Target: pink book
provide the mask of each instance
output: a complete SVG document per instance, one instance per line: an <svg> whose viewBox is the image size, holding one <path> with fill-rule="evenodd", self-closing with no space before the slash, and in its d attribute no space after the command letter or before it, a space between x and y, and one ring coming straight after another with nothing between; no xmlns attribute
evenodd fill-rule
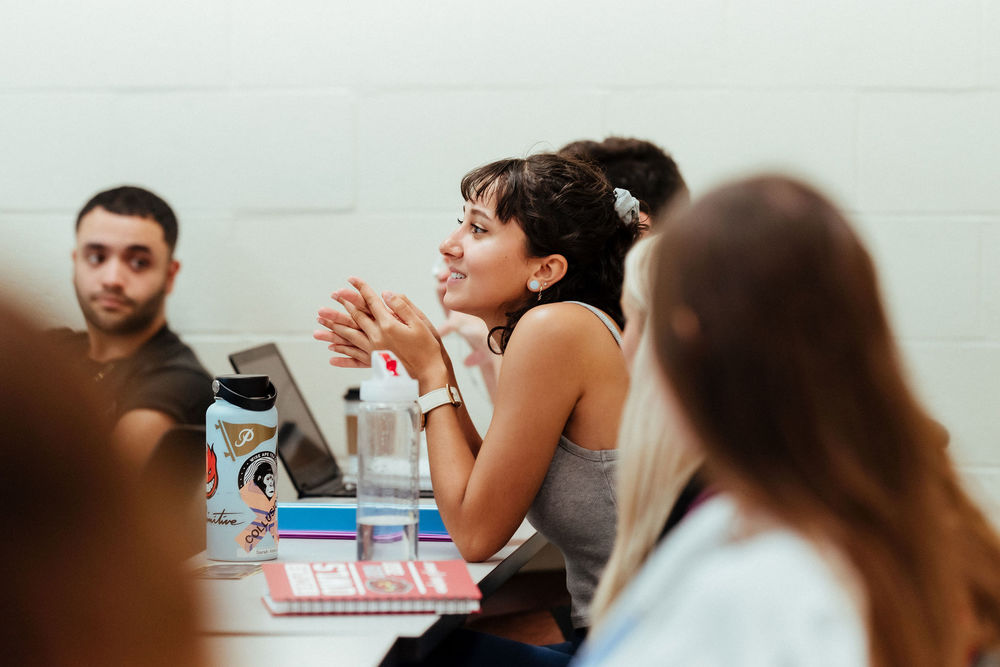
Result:
<svg viewBox="0 0 1000 667"><path fill-rule="evenodd" d="M352 561L297 563L269 562L262 565L269 591L262 599L272 615L303 614L422 613L445 614L465 614L479 611L481 593L471 578L464 560L444 561L394 561L382 562Z"/></svg>

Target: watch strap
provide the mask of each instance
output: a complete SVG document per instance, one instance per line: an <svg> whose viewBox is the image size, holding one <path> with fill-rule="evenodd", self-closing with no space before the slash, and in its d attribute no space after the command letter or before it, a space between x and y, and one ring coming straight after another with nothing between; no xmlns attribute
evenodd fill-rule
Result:
<svg viewBox="0 0 1000 667"><path fill-rule="evenodd" d="M421 427L423 427L426 421L426 416L431 410L444 405L451 405L458 407L462 405L462 397L457 387L447 384L444 386L421 395L418 399L418 404L421 411Z"/></svg>

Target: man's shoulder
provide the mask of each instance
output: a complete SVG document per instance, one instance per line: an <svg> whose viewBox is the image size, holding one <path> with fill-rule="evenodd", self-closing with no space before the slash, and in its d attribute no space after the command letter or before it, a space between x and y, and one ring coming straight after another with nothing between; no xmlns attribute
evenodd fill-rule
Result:
<svg viewBox="0 0 1000 667"><path fill-rule="evenodd" d="M123 413L133 409L152 409L165 413L180 423L199 423L203 421L205 410L212 401L211 376L198 359L193 350L168 328L164 326L132 356L128 375L124 381L120 407Z"/></svg>
<svg viewBox="0 0 1000 667"><path fill-rule="evenodd" d="M197 357L193 349L181 340L182 339L165 324L153 337L136 352L133 360L137 370L143 370L148 372L167 371L175 371L209 377L208 373Z"/></svg>

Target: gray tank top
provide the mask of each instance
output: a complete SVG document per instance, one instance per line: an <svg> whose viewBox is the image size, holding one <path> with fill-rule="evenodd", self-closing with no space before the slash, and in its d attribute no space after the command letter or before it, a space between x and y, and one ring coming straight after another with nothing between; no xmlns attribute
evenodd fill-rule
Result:
<svg viewBox="0 0 1000 667"><path fill-rule="evenodd" d="M611 553L616 531L616 507L615 476L618 454L617 450L588 450L574 443L562 435L542 485L527 514L530 523L562 552L566 563L567 587L572 599L572 621L575 628L589 627L590 622L588 608L601 573ZM568 302L576 303L594 312L608 328L620 346L621 340L617 329L605 314L590 305L578 302Z"/></svg>

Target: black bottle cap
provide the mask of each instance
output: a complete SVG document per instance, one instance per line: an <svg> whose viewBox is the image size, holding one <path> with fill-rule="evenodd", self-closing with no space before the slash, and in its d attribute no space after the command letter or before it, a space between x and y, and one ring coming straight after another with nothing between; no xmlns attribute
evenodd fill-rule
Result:
<svg viewBox="0 0 1000 667"><path fill-rule="evenodd" d="M276 401L276 390L267 375L253 374L218 375L212 383L213 393L219 398L238 407L253 411L266 411L273 407Z"/></svg>

